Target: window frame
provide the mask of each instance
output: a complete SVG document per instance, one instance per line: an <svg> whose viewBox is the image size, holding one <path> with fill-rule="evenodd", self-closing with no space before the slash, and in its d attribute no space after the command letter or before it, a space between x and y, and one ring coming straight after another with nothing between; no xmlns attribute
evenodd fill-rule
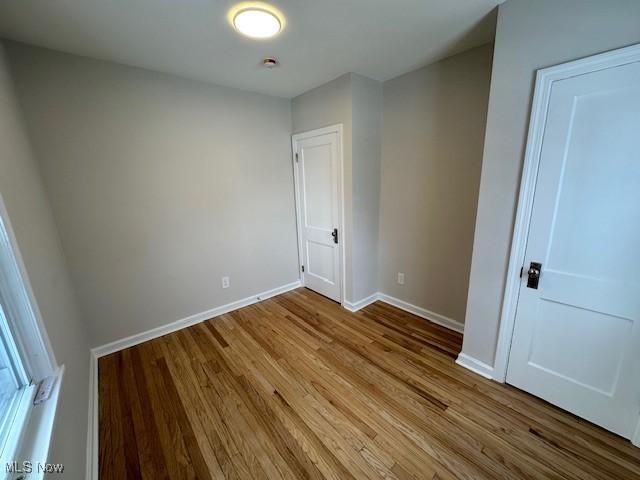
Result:
<svg viewBox="0 0 640 480"><path fill-rule="evenodd" d="M32 383L37 383L56 372L58 365L43 323L42 318L29 281L26 268L18 248L17 243L3 199L0 194L0 284L6 285L8 292L0 292L5 314L25 370Z"/></svg>
<svg viewBox="0 0 640 480"><path fill-rule="evenodd" d="M4 470L4 461L17 461L22 452L31 450L26 441L46 447L37 453L38 457L46 456L48 450L64 367L59 368L40 313L18 245L2 195L0 193L0 283L3 287L0 296L3 310L14 345L11 354L19 358L22 380L26 382L21 388L22 392L5 444L0 446L0 469ZM39 383L44 379L51 376L57 377L52 396L43 405L34 406L33 402Z"/></svg>

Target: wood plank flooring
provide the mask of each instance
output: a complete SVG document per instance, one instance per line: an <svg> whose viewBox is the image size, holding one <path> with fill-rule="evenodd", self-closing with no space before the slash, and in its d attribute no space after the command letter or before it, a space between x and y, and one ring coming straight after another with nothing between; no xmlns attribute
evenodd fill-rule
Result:
<svg viewBox="0 0 640 480"><path fill-rule="evenodd" d="M640 451L624 440L511 387L486 380L454 364L462 336L378 301L355 314L308 290L299 289L100 359L99 364L99 470L101 479L278 479L323 479L379 478L396 479L474 479L492 478L623 479L640 478Z"/></svg>

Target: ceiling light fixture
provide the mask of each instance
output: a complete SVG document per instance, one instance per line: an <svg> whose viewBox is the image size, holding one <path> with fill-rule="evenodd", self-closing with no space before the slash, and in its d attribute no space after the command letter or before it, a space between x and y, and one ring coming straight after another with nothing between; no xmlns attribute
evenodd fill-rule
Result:
<svg viewBox="0 0 640 480"><path fill-rule="evenodd" d="M240 4L230 12L232 24L236 30L246 36L257 39L265 39L270 38L280 33L284 25L283 18L274 8L265 4L257 3Z"/></svg>

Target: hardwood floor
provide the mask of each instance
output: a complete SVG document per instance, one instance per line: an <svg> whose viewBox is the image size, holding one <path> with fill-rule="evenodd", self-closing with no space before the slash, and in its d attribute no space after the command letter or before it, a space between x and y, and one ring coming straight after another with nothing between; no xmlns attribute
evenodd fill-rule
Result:
<svg viewBox="0 0 640 480"><path fill-rule="evenodd" d="M298 478L480 479L485 478L640 479L640 451L624 440L511 387L486 380L454 364L462 336L379 302L354 314L306 289L297 290L100 359L99 364L99 464L100 479L225 478L257 479Z"/></svg>

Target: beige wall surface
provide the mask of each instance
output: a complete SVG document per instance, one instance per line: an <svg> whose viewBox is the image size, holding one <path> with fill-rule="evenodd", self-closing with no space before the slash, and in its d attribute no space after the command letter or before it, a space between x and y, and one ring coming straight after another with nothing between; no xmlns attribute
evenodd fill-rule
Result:
<svg viewBox="0 0 640 480"><path fill-rule="evenodd" d="M7 67L4 43L0 43L0 190L37 303L58 363L66 366L49 461L56 463L64 463L66 479L84 479L85 471L89 382L89 344L85 327L80 318L49 203L24 129L22 117L15 94L10 73Z"/></svg>
<svg viewBox="0 0 640 480"><path fill-rule="evenodd" d="M89 327L91 343L96 346L156 327L298 280L297 253L290 139L291 127L290 101L192 81L148 71L39 49L13 43L7 48L31 141L44 178L83 316ZM220 277L230 276L231 288L222 290Z"/></svg>
<svg viewBox="0 0 640 480"><path fill-rule="evenodd" d="M535 0L510 0L500 6L498 18L489 106L475 234L463 349L466 354L490 365L494 363L495 352L516 206L536 70L572 60L640 42L640 3L636 0Z"/></svg>
<svg viewBox="0 0 640 480"><path fill-rule="evenodd" d="M380 227L380 291L384 293L460 322L464 321L475 217L491 71L492 46L486 45L452 57L388 81L384 85ZM397 272L405 273L405 286L397 283Z"/></svg>

